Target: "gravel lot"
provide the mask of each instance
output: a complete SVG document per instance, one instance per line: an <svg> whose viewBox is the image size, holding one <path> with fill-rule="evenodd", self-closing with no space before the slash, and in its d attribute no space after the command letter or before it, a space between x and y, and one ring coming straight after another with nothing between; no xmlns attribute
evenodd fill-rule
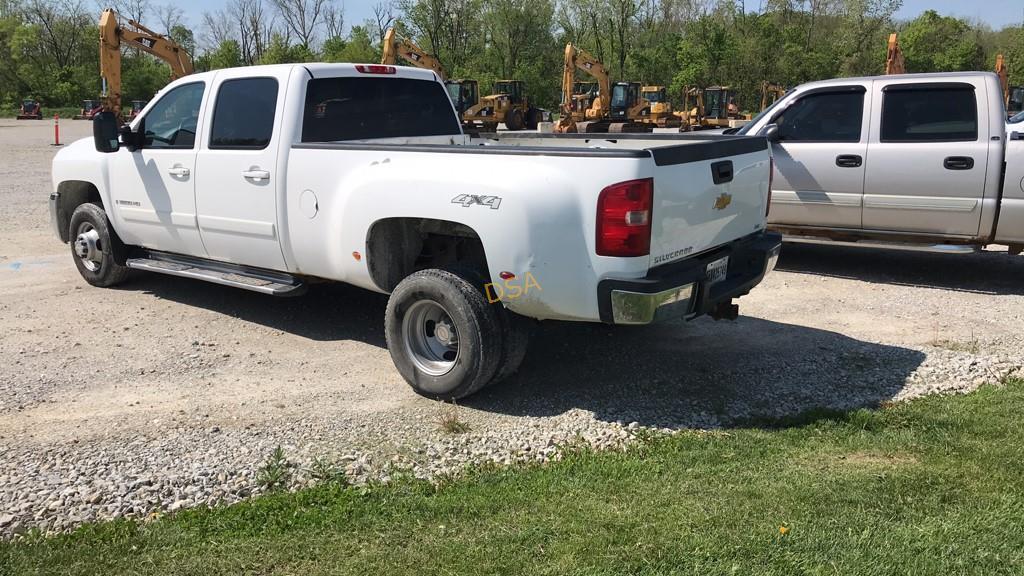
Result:
<svg viewBox="0 0 1024 576"><path fill-rule="evenodd" d="M424 478L450 473L470 462L556 459L559 444L583 442L607 449L623 446L640 426L666 430L728 427L750 417L778 417L820 407L846 409L939 392L965 392L1020 368L1024 351L1024 259L997 250L965 256L787 244L778 270L741 303L738 322L670 323L639 329L553 323L541 326L519 375L453 409L415 396L393 368L383 338L384 297L344 286L317 286L302 298L280 300L219 286L155 275L135 275L122 289L95 290L78 277L68 250L50 231L47 211L52 123L4 120L0 122L0 227L0 360L0 535L9 536L33 528L56 532L96 518L137 517L189 507L233 502L259 492L258 471L274 447L281 445L293 471L291 486L302 486L332 467L355 483L407 471ZM89 135L89 123L64 121L65 139ZM468 423L469 432L454 434L440 429L446 416Z"/></svg>

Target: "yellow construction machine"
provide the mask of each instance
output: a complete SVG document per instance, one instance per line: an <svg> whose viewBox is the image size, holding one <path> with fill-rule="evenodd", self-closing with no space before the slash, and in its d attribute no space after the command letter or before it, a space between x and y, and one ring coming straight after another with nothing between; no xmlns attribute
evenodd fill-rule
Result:
<svg viewBox="0 0 1024 576"><path fill-rule="evenodd" d="M730 86L711 86L704 88L684 88L684 108L686 112L682 115L685 122L680 131L722 128L738 128L750 120L751 116L741 113L735 101L735 93Z"/></svg>
<svg viewBox="0 0 1024 576"><path fill-rule="evenodd" d="M905 60L901 49L899 45L898 38L896 32L889 35L887 50L887 55L885 71L885 75L902 74L906 73Z"/></svg>
<svg viewBox="0 0 1024 576"><path fill-rule="evenodd" d="M392 28L387 30L383 41L381 65L397 65L399 57L414 67L431 70L444 82L450 97L456 109L460 115L479 103L479 94L477 80L466 79L449 80L439 60L410 40L400 36Z"/></svg>
<svg viewBox="0 0 1024 576"><path fill-rule="evenodd" d="M760 109L764 110L773 104L784 96L787 90L782 86L768 81L763 81L761 87L761 105Z"/></svg>
<svg viewBox="0 0 1024 576"><path fill-rule="evenodd" d="M639 121L642 111L648 107L640 95L640 83L619 82L612 86L607 70L599 60L584 50L569 43L565 47L563 67L561 115L555 127L556 132L617 132L650 131L653 126ZM583 70L597 81L596 95L583 83L577 82L575 78L576 69Z"/></svg>
<svg viewBox="0 0 1024 576"><path fill-rule="evenodd" d="M666 87L662 86L642 86L641 91L642 99L646 102L647 108L646 113L643 113L641 121L653 124L659 127L670 128L676 128L681 126L682 122L681 115L674 112L672 105L667 95Z"/></svg>
<svg viewBox="0 0 1024 576"><path fill-rule="evenodd" d="M513 131L525 129L536 130L538 123L544 120L548 114L545 110L531 106L525 92L523 82L519 80L499 80L495 82L493 93L481 98L478 104L466 110L463 114L463 124L472 130L481 129L486 132L494 132L497 128L498 123L504 123L507 129Z"/></svg>
<svg viewBox="0 0 1024 576"><path fill-rule="evenodd" d="M517 80L500 80L495 83L494 94L479 96L478 81L471 79L449 80L439 60L408 39L398 36L394 29L390 29L385 33L381 64L395 65L399 56L416 67L433 70L445 83L450 97L461 118L465 129L476 131L496 131L498 123L505 123L508 130L534 129L544 116L545 111L530 106L522 82Z"/></svg>
<svg viewBox="0 0 1024 576"><path fill-rule="evenodd" d="M610 81L608 73L601 62L587 52L568 43L565 48L563 68L561 113L559 121L555 127L555 132L580 132L580 125L592 121L599 121L607 118L610 110ZM574 80L577 67L594 78L597 83L596 96L592 91L577 93L581 86Z"/></svg>
<svg viewBox="0 0 1024 576"><path fill-rule="evenodd" d="M123 116L122 111L121 46L130 46L152 55L168 63L171 69L170 81L193 73L193 66L191 58L184 48L165 36L156 33L133 20L128 20L125 26L119 24L116 11L108 8L102 12L99 23L100 69L103 105L105 109L115 112L119 117Z"/></svg>
<svg viewBox="0 0 1024 576"><path fill-rule="evenodd" d="M1010 86L1008 80L1009 72L1003 54L997 54L995 71L999 77L1003 91L1004 99L1004 103L1008 117L1013 116L1024 110L1024 87L1020 86Z"/></svg>

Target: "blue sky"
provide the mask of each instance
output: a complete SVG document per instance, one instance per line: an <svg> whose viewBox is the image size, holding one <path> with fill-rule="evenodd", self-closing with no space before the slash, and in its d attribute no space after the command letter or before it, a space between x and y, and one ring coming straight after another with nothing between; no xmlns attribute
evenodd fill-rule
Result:
<svg viewBox="0 0 1024 576"><path fill-rule="evenodd" d="M897 16L902 19L911 19L928 9L932 9L944 15L952 15L985 22L997 29L1009 24L1019 24L1024 18L1024 0L904 0L903 7Z"/></svg>
<svg viewBox="0 0 1024 576"><path fill-rule="evenodd" d="M943 14L969 18L983 21L997 29L1009 24L1020 23L1024 17L1024 0L904 0L903 7L897 15L901 19L911 19L928 9L933 9ZM187 24L197 28L201 22L203 12L221 7L225 4L225 0L177 0L176 2L186 13ZM378 0L339 0L344 6L346 28L353 24L360 24L371 16L371 8ZM755 8L759 4L758 0L746 0L748 7ZM157 4L166 0L155 0Z"/></svg>

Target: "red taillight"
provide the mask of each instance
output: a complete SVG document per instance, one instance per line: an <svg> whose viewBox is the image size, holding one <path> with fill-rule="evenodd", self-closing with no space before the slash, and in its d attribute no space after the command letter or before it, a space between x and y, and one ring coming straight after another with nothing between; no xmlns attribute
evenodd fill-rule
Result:
<svg viewBox="0 0 1024 576"><path fill-rule="evenodd" d="M765 214L767 218L770 211L771 204L772 192L774 173L774 158L770 155L770 167L768 183L768 187L766 207L766 212Z"/></svg>
<svg viewBox="0 0 1024 576"><path fill-rule="evenodd" d="M397 70L394 66L380 65L365 65L361 64L355 66L358 72L370 74L396 74Z"/></svg>
<svg viewBox="0 0 1024 576"><path fill-rule="evenodd" d="M642 256L649 254L650 248L653 198L653 178L647 178L619 183L607 187L600 192L597 205L596 242L596 254L603 256L627 257Z"/></svg>

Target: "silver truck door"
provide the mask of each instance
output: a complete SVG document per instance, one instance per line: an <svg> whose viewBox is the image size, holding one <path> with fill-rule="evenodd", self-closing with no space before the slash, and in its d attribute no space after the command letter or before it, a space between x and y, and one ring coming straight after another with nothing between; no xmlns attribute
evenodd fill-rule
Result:
<svg viewBox="0 0 1024 576"><path fill-rule="evenodd" d="M865 112L868 83L811 90L801 95L770 121L779 127L779 138L773 145L775 168L772 202L769 218L770 224L833 227L857 229L861 228L863 186L867 154L868 116Z"/></svg>
<svg viewBox="0 0 1024 576"><path fill-rule="evenodd" d="M932 234L973 238L978 235L986 182L990 137L988 123L978 121L989 113L985 86L982 80L965 79L954 82L922 82L918 79L875 80L872 114L873 129L869 143L870 162L866 171L863 219L864 229Z"/></svg>

